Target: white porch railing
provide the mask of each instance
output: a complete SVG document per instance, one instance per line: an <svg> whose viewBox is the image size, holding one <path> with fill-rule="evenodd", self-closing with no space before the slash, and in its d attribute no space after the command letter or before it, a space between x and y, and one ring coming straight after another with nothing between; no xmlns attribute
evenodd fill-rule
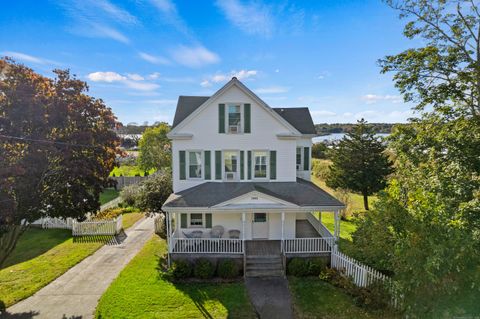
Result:
<svg viewBox="0 0 480 319"><path fill-rule="evenodd" d="M284 239L284 253L316 253L331 252L333 246L335 242L333 237L326 238L322 238L316 237L318 238L306 238Z"/></svg>
<svg viewBox="0 0 480 319"><path fill-rule="evenodd" d="M112 220L104 220L90 221L78 222L74 220L72 224L72 236L98 235L112 235L112 236L117 234L121 231L122 227L122 214L116 218Z"/></svg>
<svg viewBox="0 0 480 319"><path fill-rule="evenodd" d="M171 253L205 253L228 254L243 254L244 250L243 239L213 238L176 238L172 236L170 240Z"/></svg>

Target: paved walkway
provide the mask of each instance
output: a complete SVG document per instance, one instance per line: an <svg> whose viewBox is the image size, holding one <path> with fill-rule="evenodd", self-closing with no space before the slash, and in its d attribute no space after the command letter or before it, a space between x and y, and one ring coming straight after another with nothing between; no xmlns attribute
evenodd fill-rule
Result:
<svg viewBox="0 0 480 319"><path fill-rule="evenodd" d="M270 277L266 278L254 277L247 278L245 279L248 295L257 313L261 319L293 319L292 300L287 281L284 277Z"/></svg>
<svg viewBox="0 0 480 319"><path fill-rule="evenodd" d="M6 313L0 316L2 318L46 318L50 319L65 318L85 319L92 318L99 299L119 273L140 250L153 233L153 218L145 218L126 231L126 238L121 244L104 246L92 255L88 257L32 296L8 308Z"/></svg>

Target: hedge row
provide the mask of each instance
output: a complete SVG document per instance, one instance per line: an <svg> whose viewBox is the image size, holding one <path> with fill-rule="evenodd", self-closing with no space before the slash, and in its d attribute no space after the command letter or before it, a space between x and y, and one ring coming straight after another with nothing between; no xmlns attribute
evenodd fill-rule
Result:
<svg viewBox="0 0 480 319"><path fill-rule="evenodd" d="M227 279L239 276L240 269L237 263L233 260L229 259L221 260L218 262L212 262L207 259L200 258L193 263L186 260L178 260L173 262L169 271L174 279L184 279L193 277L201 279L208 279L216 276Z"/></svg>
<svg viewBox="0 0 480 319"><path fill-rule="evenodd" d="M288 264L287 269L288 274L292 276L300 277L309 276L319 276L327 267L327 261L322 258L308 258L310 259L302 258L292 258Z"/></svg>

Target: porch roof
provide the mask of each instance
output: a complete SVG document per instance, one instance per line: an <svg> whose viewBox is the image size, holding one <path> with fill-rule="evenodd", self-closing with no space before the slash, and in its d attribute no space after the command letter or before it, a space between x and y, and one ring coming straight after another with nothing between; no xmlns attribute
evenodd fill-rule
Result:
<svg viewBox="0 0 480 319"><path fill-rule="evenodd" d="M215 206L249 193L256 191L293 204L300 207L336 207L341 208L345 205L314 184L298 178L296 182L207 182L177 193L172 193L163 205L163 209L174 208L192 207L199 208L207 208Z"/></svg>

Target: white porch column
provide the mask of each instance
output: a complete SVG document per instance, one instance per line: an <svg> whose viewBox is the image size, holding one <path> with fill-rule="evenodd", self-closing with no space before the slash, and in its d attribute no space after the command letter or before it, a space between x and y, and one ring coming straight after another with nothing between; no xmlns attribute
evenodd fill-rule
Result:
<svg viewBox="0 0 480 319"><path fill-rule="evenodd" d="M338 239L340 234L340 225L339 210L335 210L334 213L334 235L335 239Z"/></svg>
<svg viewBox="0 0 480 319"><path fill-rule="evenodd" d="M245 251L245 227L246 217L246 213L244 212L242 212L242 243L243 251Z"/></svg>
<svg viewBox="0 0 480 319"><path fill-rule="evenodd" d="M170 267L171 263L170 257L170 253L172 252L171 242L170 233L169 228L170 230L170 214L167 212L165 212L166 216L165 215L166 230L167 248L168 246L167 261L168 267Z"/></svg>
<svg viewBox="0 0 480 319"><path fill-rule="evenodd" d="M284 252L284 228L285 216L285 212L282 212L281 215L282 226L281 227L281 252Z"/></svg>

